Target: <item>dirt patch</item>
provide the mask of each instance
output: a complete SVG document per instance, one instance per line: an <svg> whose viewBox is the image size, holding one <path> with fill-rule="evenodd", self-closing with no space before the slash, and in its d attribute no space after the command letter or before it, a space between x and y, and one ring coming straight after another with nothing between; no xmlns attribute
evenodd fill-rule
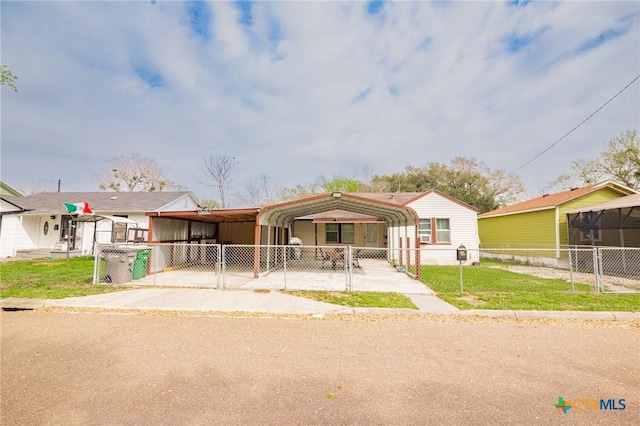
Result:
<svg viewBox="0 0 640 426"><path fill-rule="evenodd" d="M595 275L592 273L572 272L565 270L547 267L533 266L497 266L495 267L512 272L530 275L542 278L559 279L569 282L573 279L573 283L581 283L595 285ZM602 278L602 283L609 291L626 293L631 292L636 292L640 291L640 280L628 278L612 276L607 275Z"/></svg>
<svg viewBox="0 0 640 426"><path fill-rule="evenodd" d="M466 297L461 297L457 298L458 300L469 303L470 305L477 306L484 305L485 303L484 301L480 300L475 297L471 296L464 296Z"/></svg>

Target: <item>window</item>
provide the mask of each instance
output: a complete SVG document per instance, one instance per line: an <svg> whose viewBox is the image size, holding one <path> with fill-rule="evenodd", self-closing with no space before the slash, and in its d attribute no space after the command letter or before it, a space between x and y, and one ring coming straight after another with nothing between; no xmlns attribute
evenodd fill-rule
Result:
<svg viewBox="0 0 640 426"><path fill-rule="evenodd" d="M326 243L336 243L353 244L355 240L354 237L354 223L345 223L341 224L337 223L327 223L325 229L325 239Z"/></svg>
<svg viewBox="0 0 640 426"><path fill-rule="evenodd" d="M430 218L426 219L419 219L419 227L418 232L421 243L431 243L431 234L432 230L431 223L431 219Z"/></svg>
<svg viewBox="0 0 640 426"><path fill-rule="evenodd" d="M420 219L419 222L418 234L420 239L420 243L450 244L451 242L450 219L446 218L428 218L424 219ZM433 230L435 227L435 237L432 230Z"/></svg>
<svg viewBox="0 0 640 426"><path fill-rule="evenodd" d="M448 219L436 219L436 243L451 243L450 220Z"/></svg>

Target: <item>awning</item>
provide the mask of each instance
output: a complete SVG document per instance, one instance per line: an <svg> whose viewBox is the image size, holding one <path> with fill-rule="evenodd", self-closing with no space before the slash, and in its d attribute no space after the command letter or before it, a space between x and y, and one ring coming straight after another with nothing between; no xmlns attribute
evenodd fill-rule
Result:
<svg viewBox="0 0 640 426"><path fill-rule="evenodd" d="M127 218L115 216L103 215L99 215L93 214L95 215L80 215L76 217L71 218L72 221L77 222L97 222L103 220L109 220L115 223L123 223L133 225L139 227L138 222Z"/></svg>

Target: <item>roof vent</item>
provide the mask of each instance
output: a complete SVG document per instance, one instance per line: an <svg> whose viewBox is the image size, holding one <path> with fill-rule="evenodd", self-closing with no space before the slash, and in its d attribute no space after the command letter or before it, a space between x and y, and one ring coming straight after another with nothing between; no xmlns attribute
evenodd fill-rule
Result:
<svg viewBox="0 0 640 426"><path fill-rule="evenodd" d="M546 197L550 195L547 193L548 194L543 194L542 197Z"/></svg>
<svg viewBox="0 0 640 426"><path fill-rule="evenodd" d="M573 191L579 189L579 187L574 187L570 188L570 191Z"/></svg>
<svg viewBox="0 0 640 426"><path fill-rule="evenodd" d="M111 199L109 200L115 200L119 197L115 196L113 196L109 198Z"/></svg>

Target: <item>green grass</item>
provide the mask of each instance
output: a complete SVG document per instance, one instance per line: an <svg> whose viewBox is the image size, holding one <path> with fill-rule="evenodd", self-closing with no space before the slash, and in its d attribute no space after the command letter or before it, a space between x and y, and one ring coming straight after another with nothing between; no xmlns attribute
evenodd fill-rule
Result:
<svg viewBox="0 0 640 426"><path fill-rule="evenodd" d="M75 257L70 259L60 259L52 260L44 259L6 262L0 263L0 297L57 299L118 291L126 288L109 285L93 285L92 281L94 261L92 257Z"/></svg>
<svg viewBox="0 0 640 426"><path fill-rule="evenodd" d="M591 285L576 283L572 292L571 283L560 279L549 279L482 266L463 267L463 292L460 291L460 266L421 266L422 282L435 291L440 298L462 309L514 310L585 311L640 311L640 294L597 294Z"/></svg>
<svg viewBox="0 0 640 426"><path fill-rule="evenodd" d="M323 302L339 305L353 307L399 308L418 309L408 297L395 293L367 292L357 292L315 291L290 290L283 293L291 295L304 297Z"/></svg>

